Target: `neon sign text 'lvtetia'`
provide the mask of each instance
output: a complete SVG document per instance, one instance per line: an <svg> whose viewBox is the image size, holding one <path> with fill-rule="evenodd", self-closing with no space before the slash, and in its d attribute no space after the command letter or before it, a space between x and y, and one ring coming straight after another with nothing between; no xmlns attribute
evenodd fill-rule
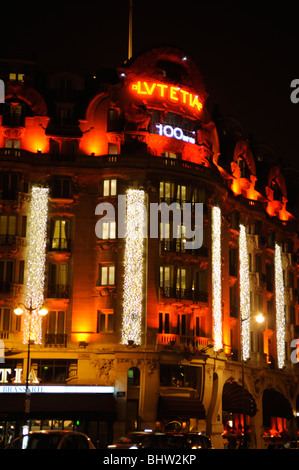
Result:
<svg viewBox="0 0 299 470"><path fill-rule="evenodd" d="M154 83L149 83L146 81L138 81L131 85L132 90L136 92L139 95L151 96L156 97L163 99L167 99L174 103L177 103L182 105L186 105L194 110L201 111L203 106L199 99L198 95L195 95L192 93L179 87L162 83L152 82Z"/></svg>

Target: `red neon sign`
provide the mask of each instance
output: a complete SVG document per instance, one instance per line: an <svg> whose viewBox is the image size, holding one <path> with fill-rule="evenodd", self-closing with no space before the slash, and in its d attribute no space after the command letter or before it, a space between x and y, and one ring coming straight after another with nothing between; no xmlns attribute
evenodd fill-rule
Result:
<svg viewBox="0 0 299 470"><path fill-rule="evenodd" d="M199 99L198 95L195 95L192 93L179 87L162 83L152 82L154 83L149 83L146 81L138 81L131 85L131 89L139 95L152 96L157 97L161 99L167 99L174 103L186 105L194 110L201 111L203 106Z"/></svg>

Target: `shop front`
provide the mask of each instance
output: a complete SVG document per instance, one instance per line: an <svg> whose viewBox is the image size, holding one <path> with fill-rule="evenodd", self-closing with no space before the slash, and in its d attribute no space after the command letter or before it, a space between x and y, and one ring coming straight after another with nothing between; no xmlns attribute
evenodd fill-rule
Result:
<svg viewBox="0 0 299 470"><path fill-rule="evenodd" d="M0 419L2 447L22 433L22 427L29 416L30 430L53 429L69 429L86 433L92 440L95 446L101 448L113 441L113 423L116 418L116 406L113 387L97 386L76 386L46 385L30 386L30 403L29 414L25 416L25 386L11 386L6 385L0 387Z"/></svg>
<svg viewBox="0 0 299 470"><path fill-rule="evenodd" d="M156 428L162 431L169 431L186 432L195 430L200 431L205 431L205 421L206 415L204 406L201 401L197 398L179 396L170 396L161 396L159 397Z"/></svg>
<svg viewBox="0 0 299 470"><path fill-rule="evenodd" d="M256 414L257 410L256 402L250 392L239 384L233 381L224 383L222 399L223 421L224 428L223 437L226 441L225 444L229 446L229 441L234 442L236 447L243 446L244 444L244 440L246 440L246 446L251 447L255 441L255 436L252 435L251 422L251 418Z"/></svg>

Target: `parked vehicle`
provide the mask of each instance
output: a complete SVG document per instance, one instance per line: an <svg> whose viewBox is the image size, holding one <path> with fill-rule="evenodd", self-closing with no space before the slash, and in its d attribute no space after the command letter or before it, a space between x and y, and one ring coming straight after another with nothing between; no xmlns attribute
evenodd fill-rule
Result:
<svg viewBox="0 0 299 470"><path fill-rule="evenodd" d="M210 449L212 448L211 441L209 437L199 432L188 432L187 434L186 432L186 437L188 445L188 448L195 449Z"/></svg>
<svg viewBox="0 0 299 470"><path fill-rule="evenodd" d="M64 430L43 430L39 431L34 431L30 432L26 435L14 439L5 449L55 449L73 450L84 449L96 449L90 438L86 435L82 433Z"/></svg>
<svg viewBox="0 0 299 470"><path fill-rule="evenodd" d="M189 448L186 435L179 433L146 432L132 432L127 434L122 437L118 441L113 444L108 446L108 448L113 449L121 448L138 449L180 449Z"/></svg>

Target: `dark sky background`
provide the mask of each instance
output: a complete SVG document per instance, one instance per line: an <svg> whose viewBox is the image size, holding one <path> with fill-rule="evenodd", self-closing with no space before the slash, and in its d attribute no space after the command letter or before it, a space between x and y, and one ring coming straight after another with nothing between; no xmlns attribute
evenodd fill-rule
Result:
<svg viewBox="0 0 299 470"><path fill-rule="evenodd" d="M256 142L265 144L272 148L286 166L291 164L299 168L299 104L293 104L290 99L292 79L299 78L299 9L294 2L266 2L185 0L180 2L168 0L133 0L133 56L146 49L162 45L168 45L181 48L196 62L203 76L209 96L207 106L211 109L218 103L221 114L232 116L240 122L248 133L252 133ZM1 6L0 57L33 57L41 64L47 66L60 66L66 69L95 70L99 67L115 67L127 59L128 39L128 22L129 0L81 1L54 1L47 3L22 3L8 2Z"/></svg>

